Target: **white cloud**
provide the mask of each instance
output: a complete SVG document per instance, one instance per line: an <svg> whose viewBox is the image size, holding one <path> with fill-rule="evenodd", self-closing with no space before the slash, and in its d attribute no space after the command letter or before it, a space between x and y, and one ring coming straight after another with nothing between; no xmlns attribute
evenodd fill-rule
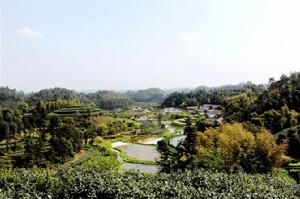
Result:
<svg viewBox="0 0 300 199"><path fill-rule="evenodd" d="M200 37L199 33L195 32L189 32L185 33L181 35L180 36L181 39L184 40L188 41L193 40L198 40Z"/></svg>
<svg viewBox="0 0 300 199"><path fill-rule="evenodd" d="M26 37L35 38L41 38L42 36L42 34L40 32L31 30L30 28L25 27L23 28L22 28L16 31L18 35L19 34L22 35Z"/></svg>

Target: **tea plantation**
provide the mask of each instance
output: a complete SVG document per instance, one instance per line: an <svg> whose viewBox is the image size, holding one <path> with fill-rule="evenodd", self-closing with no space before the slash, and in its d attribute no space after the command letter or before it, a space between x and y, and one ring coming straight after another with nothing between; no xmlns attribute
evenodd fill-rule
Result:
<svg viewBox="0 0 300 199"><path fill-rule="evenodd" d="M85 167L62 167L56 170L40 169L19 169L12 171L0 172L0 197L3 198L266 198L288 198L286 199L300 198L300 187L296 184L283 181L269 174L265 175L255 174L257 175L215 173L204 171L193 172L187 171L179 173L168 174L164 173L149 174L136 172L119 172L105 171L101 168L92 166Z"/></svg>

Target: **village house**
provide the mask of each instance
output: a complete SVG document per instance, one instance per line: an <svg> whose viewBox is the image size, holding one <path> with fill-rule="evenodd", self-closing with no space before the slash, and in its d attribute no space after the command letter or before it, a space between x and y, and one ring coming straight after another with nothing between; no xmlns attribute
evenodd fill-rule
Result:
<svg viewBox="0 0 300 199"><path fill-rule="evenodd" d="M180 109L172 107L168 108L164 108L164 112L167 113L173 113L180 112Z"/></svg>
<svg viewBox="0 0 300 199"><path fill-rule="evenodd" d="M210 104L205 104L201 106L200 107L200 113L201 113L205 115L207 119L206 118L206 123L212 125L217 124L221 124L223 120L222 116L222 112L221 111L222 107L220 105Z"/></svg>
<svg viewBox="0 0 300 199"><path fill-rule="evenodd" d="M132 106L132 111L141 111L143 109L139 106Z"/></svg>
<svg viewBox="0 0 300 199"><path fill-rule="evenodd" d="M142 123L146 126L148 126L152 124L152 120L151 120L146 117L139 117L141 118L136 118L135 121L141 123Z"/></svg>
<svg viewBox="0 0 300 199"><path fill-rule="evenodd" d="M199 112L199 108L196 106L191 106L186 108L187 110L187 112L194 114L198 114Z"/></svg>

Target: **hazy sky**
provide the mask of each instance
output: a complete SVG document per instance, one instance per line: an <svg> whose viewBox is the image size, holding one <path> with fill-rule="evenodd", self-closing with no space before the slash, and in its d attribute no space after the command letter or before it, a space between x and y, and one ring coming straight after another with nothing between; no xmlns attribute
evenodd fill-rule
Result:
<svg viewBox="0 0 300 199"><path fill-rule="evenodd" d="M151 87L171 88L178 87L195 87L200 85L215 86L250 81L257 83L266 83L271 76L277 78L284 73L288 74L292 71L300 71L300 0L177 0L151 0L73 1L69 0L61 1L57 0L49 1L15 1L1 0L1 50L0 85L19 89L34 90L58 86L77 90L84 89L139 89Z"/></svg>

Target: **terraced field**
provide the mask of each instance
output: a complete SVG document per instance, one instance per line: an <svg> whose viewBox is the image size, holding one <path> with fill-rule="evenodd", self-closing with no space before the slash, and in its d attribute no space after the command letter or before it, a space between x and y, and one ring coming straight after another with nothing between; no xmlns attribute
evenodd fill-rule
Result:
<svg viewBox="0 0 300 199"><path fill-rule="evenodd" d="M74 115L83 116L92 115L92 116L101 114L101 109L93 108L95 107L81 106L75 106L73 107L63 108L55 111L54 113L59 114L61 116L76 116Z"/></svg>

